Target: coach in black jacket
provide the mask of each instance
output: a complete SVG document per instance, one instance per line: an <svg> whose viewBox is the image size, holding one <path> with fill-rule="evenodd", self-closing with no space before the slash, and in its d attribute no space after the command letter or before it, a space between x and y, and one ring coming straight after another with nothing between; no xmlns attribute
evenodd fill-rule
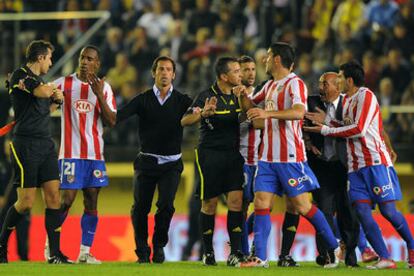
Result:
<svg viewBox="0 0 414 276"><path fill-rule="evenodd" d="M148 245L148 215L151 209L155 188L158 190L157 211L154 218L155 222L154 233L152 240L153 248L152 263L164 263L165 257L163 249L168 241L168 232L171 220L175 210L174 201L183 168L181 156L181 144L183 136L183 128L181 124L181 118L192 103L192 99L174 89L172 83L175 76L176 65L173 59L162 55L154 61L152 68L152 74L155 81L153 88L133 98L125 107L118 110L117 118L118 122L137 114L139 119L138 130L141 143L141 149L134 163L134 203L132 207L131 216L135 234L136 250L139 263L149 263L151 251Z"/></svg>
<svg viewBox="0 0 414 276"><path fill-rule="evenodd" d="M346 147L345 140L340 138L334 138L313 133L309 133L305 138L308 160L310 166L317 177L320 184L320 189L314 191L313 194L314 199L320 209L324 214L329 224L334 230L334 223L333 218L336 213L340 234L346 246L345 264L349 266L357 266L355 251L357 244L359 232L359 223L349 201L347 191L347 176ZM337 85L337 73L333 72L327 72L322 75L319 80L320 96L310 96L308 99L308 112L306 116L310 121L319 121L329 125L332 120L342 121L342 108L343 96L341 95ZM321 236L317 235L316 239L318 249L320 256L317 261L323 261L326 254Z"/></svg>

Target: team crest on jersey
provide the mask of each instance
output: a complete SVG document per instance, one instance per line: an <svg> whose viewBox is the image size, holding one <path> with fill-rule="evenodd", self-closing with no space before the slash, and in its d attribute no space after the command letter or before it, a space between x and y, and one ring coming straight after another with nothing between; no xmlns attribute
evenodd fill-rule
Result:
<svg viewBox="0 0 414 276"><path fill-rule="evenodd" d="M275 104L273 100L266 100L265 105L265 110L267 111L271 111L275 110Z"/></svg>
<svg viewBox="0 0 414 276"><path fill-rule="evenodd" d="M276 90L277 93L280 93L283 89L284 85L279 85Z"/></svg>
<svg viewBox="0 0 414 276"><path fill-rule="evenodd" d="M73 175L69 175L65 176L67 177L67 182L69 183L73 183L75 179L75 176Z"/></svg>
<svg viewBox="0 0 414 276"><path fill-rule="evenodd" d="M345 117L343 120L344 125L351 125L353 122L353 120L349 117Z"/></svg>
<svg viewBox="0 0 414 276"><path fill-rule="evenodd" d="M98 179L103 177L104 175L104 174L102 171L98 170L94 170L93 173L96 178L98 178Z"/></svg>
<svg viewBox="0 0 414 276"><path fill-rule="evenodd" d="M73 105L74 109L79 113L88 113L92 111L94 107L94 105L90 102L86 100L82 100L82 99L74 102Z"/></svg>

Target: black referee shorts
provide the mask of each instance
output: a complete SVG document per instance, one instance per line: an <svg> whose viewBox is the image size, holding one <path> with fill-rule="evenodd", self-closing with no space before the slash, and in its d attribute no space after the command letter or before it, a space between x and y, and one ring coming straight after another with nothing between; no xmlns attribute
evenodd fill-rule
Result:
<svg viewBox="0 0 414 276"><path fill-rule="evenodd" d="M52 180L59 180L58 158L53 141L49 138L30 138L15 137L10 144L12 165L14 169L14 184L21 188L31 188L38 187L45 182Z"/></svg>
<svg viewBox="0 0 414 276"><path fill-rule="evenodd" d="M216 150L199 148L195 150L197 168L200 175L200 180L195 194L202 200L210 199L231 191L242 190L244 181L243 168L244 160L239 151L231 150Z"/></svg>

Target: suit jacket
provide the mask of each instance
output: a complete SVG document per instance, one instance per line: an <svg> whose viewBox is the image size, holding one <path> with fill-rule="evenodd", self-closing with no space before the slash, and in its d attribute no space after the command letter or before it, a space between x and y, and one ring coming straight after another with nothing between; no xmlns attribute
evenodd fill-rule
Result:
<svg viewBox="0 0 414 276"><path fill-rule="evenodd" d="M345 139L341 138L335 138L336 140L335 147L336 153L340 161L346 166L347 164L347 158L346 143ZM326 107L324 103L319 96L309 96L307 101L308 105L308 112L316 112L316 106L326 112ZM324 145L324 141L325 137L323 135L315 133L309 133L310 138L313 145L322 151ZM342 113L343 109L342 105L343 97L341 94L340 96L338 104L335 114L335 119L342 121ZM307 154L310 159L319 158L312 153L308 151Z"/></svg>

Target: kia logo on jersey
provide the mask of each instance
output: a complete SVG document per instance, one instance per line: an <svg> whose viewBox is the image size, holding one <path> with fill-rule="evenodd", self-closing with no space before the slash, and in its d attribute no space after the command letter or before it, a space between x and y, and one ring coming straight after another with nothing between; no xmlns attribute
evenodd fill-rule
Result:
<svg viewBox="0 0 414 276"><path fill-rule="evenodd" d="M93 104L90 102L86 100L78 100L73 103L73 106L78 113L88 113L92 111L93 109Z"/></svg>

